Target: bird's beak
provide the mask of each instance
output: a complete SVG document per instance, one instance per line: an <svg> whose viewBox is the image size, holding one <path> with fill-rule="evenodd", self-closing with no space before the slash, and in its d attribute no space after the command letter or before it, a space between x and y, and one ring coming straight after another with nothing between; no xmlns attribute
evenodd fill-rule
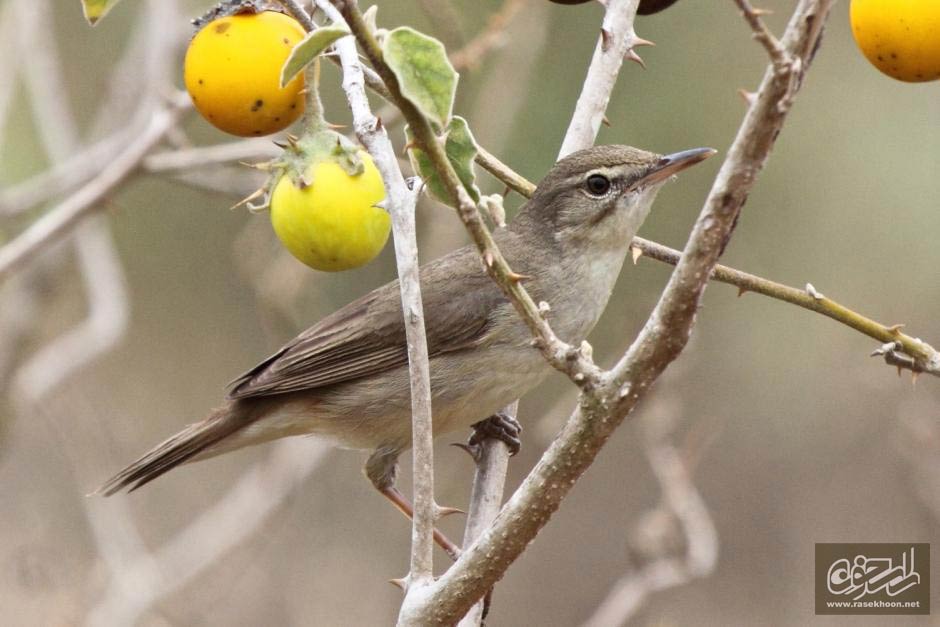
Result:
<svg viewBox="0 0 940 627"><path fill-rule="evenodd" d="M695 148L663 156L650 167L645 175L635 183L633 187L644 187L661 182L689 167L696 164L717 153L716 149L708 148Z"/></svg>

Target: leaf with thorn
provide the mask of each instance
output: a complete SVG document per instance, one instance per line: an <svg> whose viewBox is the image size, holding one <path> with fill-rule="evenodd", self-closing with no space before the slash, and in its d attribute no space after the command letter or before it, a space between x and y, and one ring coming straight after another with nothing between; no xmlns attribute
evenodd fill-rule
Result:
<svg viewBox="0 0 940 627"><path fill-rule="evenodd" d="M402 95L418 108L439 130L445 128L450 121L456 90L458 75L449 61L445 48L440 41L408 27L399 27L389 32L383 43L383 57L398 81Z"/></svg>
<svg viewBox="0 0 940 627"><path fill-rule="evenodd" d="M121 0L82 0L82 4L85 18L90 25L95 26L101 18L102 18Z"/></svg>
<svg viewBox="0 0 940 627"><path fill-rule="evenodd" d="M465 119L455 115L445 129L446 137L444 142L445 154L461 182L474 202L481 202L481 193L475 182L476 177L474 163L478 151L476 142ZM449 202L450 197L434 166L426 153L416 147L410 128L406 127L406 138L409 149L408 153L414 170L425 180L432 195L442 202Z"/></svg>
<svg viewBox="0 0 940 627"><path fill-rule="evenodd" d="M299 74L325 50L339 38L350 34L346 27L332 26L325 26L308 33L304 39L294 46L282 68L280 78L280 87L284 89L289 82Z"/></svg>

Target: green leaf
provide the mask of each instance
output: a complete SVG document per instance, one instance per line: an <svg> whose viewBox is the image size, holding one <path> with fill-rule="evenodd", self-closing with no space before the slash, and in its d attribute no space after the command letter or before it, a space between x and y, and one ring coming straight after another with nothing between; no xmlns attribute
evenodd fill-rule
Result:
<svg viewBox="0 0 940 627"><path fill-rule="evenodd" d="M396 76L403 96L409 100L440 129L445 128L450 121L458 77L448 58L442 43L409 27L399 27L389 32L384 41L383 50L384 59Z"/></svg>
<svg viewBox="0 0 940 627"><path fill-rule="evenodd" d="M481 193L475 182L474 160L478 152L475 141L465 119L455 115L446 128L445 153L461 182L475 203L481 200ZM426 153L418 148L412 147L408 152L414 169L425 181L431 194L440 201L450 204L451 200L430 159ZM406 127L406 136L410 145L413 141L410 129Z"/></svg>
<svg viewBox="0 0 940 627"><path fill-rule="evenodd" d="M82 0L84 15L89 24L93 26L111 10L120 0Z"/></svg>
<svg viewBox="0 0 940 627"><path fill-rule="evenodd" d="M279 87L284 88L289 82L301 72L320 54L338 39L350 33L346 28L337 26L324 26L310 32L302 41L295 45L282 68Z"/></svg>

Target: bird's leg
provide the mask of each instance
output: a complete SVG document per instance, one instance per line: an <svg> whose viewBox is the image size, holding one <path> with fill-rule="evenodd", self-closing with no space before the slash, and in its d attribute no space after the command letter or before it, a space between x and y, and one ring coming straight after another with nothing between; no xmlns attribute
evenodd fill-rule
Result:
<svg viewBox="0 0 940 627"><path fill-rule="evenodd" d="M406 515L409 519L413 519L413 507L410 501L394 486L389 486L379 489L379 492L393 503L399 511ZM460 557L460 548L435 527L433 531L433 537L435 542L455 561Z"/></svg>
<svg viewBox="0 0 940 627"><path fill-rule="evenodd" d="M511 455L518 453L521 447L520 435L523 428L516 419L508 414L502 412L498 412L490 417L471 426L473 432L468 440L468 446L474 447L480 444L487 438L495 438L505 443L508 447Z"/></svg>
<svg viewBox="0 0 940 627"><path fill-rule="evenodd" d="M409 519L413 519L414 509L412 504L395 486L395 481L397 470L397 459L401 449L379 448L368 459L365 466L365 473L375 488ZM434 541L455 561L460 557L460 547L451 541L435 527L433 531ZM455 509L444 510L449 513L460 511Z"/></svg>

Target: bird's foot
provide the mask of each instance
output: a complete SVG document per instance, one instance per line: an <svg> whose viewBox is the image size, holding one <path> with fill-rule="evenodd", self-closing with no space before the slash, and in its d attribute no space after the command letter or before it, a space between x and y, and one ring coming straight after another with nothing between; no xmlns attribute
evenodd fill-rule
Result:
<svg viewBox="0 0 940 627"><path fill-rule="evenodd" d="M487 419L476 423L472 425L473 432L468 441L469 447L476 447L488 438L498 439L506 444L512 456L518 453L521 447L520 435L522 431L522 427L518 421L510 415L502 412L498 412Z"/></svg>

